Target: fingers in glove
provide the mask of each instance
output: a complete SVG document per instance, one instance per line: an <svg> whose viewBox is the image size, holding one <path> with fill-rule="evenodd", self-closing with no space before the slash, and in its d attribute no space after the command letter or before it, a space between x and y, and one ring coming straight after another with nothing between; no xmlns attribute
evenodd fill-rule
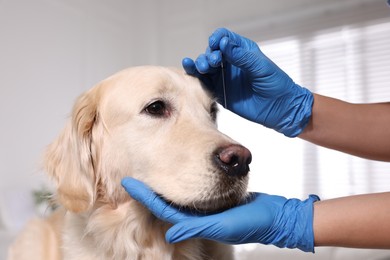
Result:
<svg viewBox="0 0 390 260"><path fill-rule="evenodd" d="M183 241L192 238L200 238L213 239L212 235L216 233L213 230L215 226L213 222L207 221L206 222L207 218L203 217L204 218L195 218L188 221L184 221L177 224L170 228L167 232L165 237L167 242L171 243L175 243Z"/></svg>
<svg viewBox="0 0 390 260"><path fill-rule="evenodd" d="M174 224L180 221L184 220L188 217L187 213L180 212L177 208L172 206L165 201L146 185L142 182L132 178L128 177L122 179L122 185L132 198L138 201L151 211L154 215L160 219Z"/></svg>

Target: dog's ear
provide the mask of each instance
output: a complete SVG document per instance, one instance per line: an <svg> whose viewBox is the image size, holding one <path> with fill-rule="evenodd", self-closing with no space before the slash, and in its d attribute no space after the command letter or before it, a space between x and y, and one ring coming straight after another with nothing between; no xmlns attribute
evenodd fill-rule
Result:
<svg viewBox="0 0 390 260"><path fill-rule="evenodd" d="M57 198L62 205L67 209L73 212L82 212L88 210L93 204L95 200L96 188L96 180L93 157L92 138L93 130L97 117L97 95L92 90L79 97L74 106L71 119L57 140L56 140L49 146L45 155L44 163L47 173L57 182Z"/></svg>

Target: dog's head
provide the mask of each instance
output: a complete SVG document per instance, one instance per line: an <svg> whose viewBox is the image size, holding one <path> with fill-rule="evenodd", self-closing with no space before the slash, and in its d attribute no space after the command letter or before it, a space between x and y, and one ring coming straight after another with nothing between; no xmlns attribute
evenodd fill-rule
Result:
<svg viewBox="0 0 390 260"><path fill-rule="evenodd" d="M167 200L177 205L201 210L214 211L235 205L245 196L247 187L249 166L251 155L248 150L217 130L216 123L217 104L202 87L198 79L187 75L182 71L160 67L147 66L128 69L118 73L103 81L80 97L74 106L71 119L59 138L49 146L46 156L45 164L47 172L54 178L57 184L57 194L59 202L69 210L75 212L82 212L102 203L115 205L130 199L121 187L120 182L123 177L132 176L146 183Z"/></svg>

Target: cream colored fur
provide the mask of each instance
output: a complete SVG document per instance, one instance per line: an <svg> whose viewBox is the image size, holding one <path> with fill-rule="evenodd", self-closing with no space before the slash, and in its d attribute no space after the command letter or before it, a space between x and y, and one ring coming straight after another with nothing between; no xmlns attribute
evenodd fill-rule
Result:
<svg viewBox="0 0 390 260"><path fill-rule="evenodd" d="M231 246L205 240L193 239L175 244L165 243L164 235L170 224L162 222L129 196L119 184L124 176L132 176L146 183L166 199L176 204L204 210L215 210L235 205L246 195L247 177L228 181L213 164L211 158L215 149L237 143L230 138L218 131L214 120L215 104L198 80L179 70L161 67L144 66L131 68L120 72L103 81L80 97L75 104L69 122L59 137L48 148L45 158L45 167L48 174L54 181L57 187L56 198L62 209L49 219L31 221L10 249L9 259L74 259L81 260L114 259L167 259L222 259L233 259ZM161 105L160 100L166 107L163 114L155 115L150 110L152 104Z"/></svg>

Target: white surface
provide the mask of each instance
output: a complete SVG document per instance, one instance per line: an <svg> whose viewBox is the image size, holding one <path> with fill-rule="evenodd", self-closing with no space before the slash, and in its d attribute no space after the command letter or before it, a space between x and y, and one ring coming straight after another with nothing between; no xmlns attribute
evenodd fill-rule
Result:
<svg viewBox="0 0 390 260"><path fill-rule="evenodd" d="M1 260L5 260L6 259L9 245L11 244L15 237L15 234L12 233L7 231L1 230L0 231L0 258Z"/></svg>
<svg viewBox="0 0 390 260"><path fill-rule="evenodd" d="M19 231L25 224L29 219L35 216L35 210L34 203L31 191L27 190L10 190L4 191L4 189L1 193L0 202L0 219L2 224L2 228L10 231L15 232Z"/></svg>
<svg viewBox="0 0 390 260"><path fill-rule="evenodd" d="M390 250L381 250L361 249L339 248L324 247L320 248L316 248L316 254L302 252L298 250L284 249L280 249L272 246L256 245L245 245L236 247L236 260L253 260L257 259L288 260L294 259L301 260L390 260ZM246 246L249 249L245 249Z"/></svg>

